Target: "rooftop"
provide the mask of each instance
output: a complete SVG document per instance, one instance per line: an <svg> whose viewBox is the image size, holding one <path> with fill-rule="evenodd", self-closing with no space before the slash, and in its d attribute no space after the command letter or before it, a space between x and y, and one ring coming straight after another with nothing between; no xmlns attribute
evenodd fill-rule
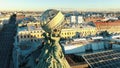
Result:
<svg viewBox="0 0 120 68"><path fill-rule="evenodd" d="M34 30L42 30L42 28L40 26L37 26L32 22L32 23L26 23L26 24L23 24L19 26L17 30L19 33L20 31L34 31ZM33 24L32 23L33 23ZM32 25L31 24L32 24Z"/></svg>
<svg viewBox="0 0 120 68"><path fill-rule="evenodd" d="M88 63L91 68L108 68L106 67L111 68L119 68L120 66L120 50L107 50L109 51L105 51L91 54L87 54L83 55L83 57L87 63Z"/></svg>
<svg viewBox="0 0 120 68"><path fill-rule="evenodd" d="M94 22L96 26L119 26L120 25L119 21L120 23L120 20L110 20L108 21L104 21Z"/></svg>
<svg viewBox="0 0 120 68"><path fill-rule="evenodd" d="M76 39L72 39L68 41L63 41L65 42L61 41L61 43L64 47L65 46L78 45L84 45L89 44L95 42L96 43L100 41L104 41L102 39L104 38L99 36L97 37L92 37L88 39L84 38Z"/></svg>
<svg viewBox="0 0 120 68"><path fill-rule="evenodd" d="M95 28L95 26L92 26L95 24L93 23L94 24L90 23L82 23L80 24L71 24L67 25L69 24L64 25L63 29L64 28L69 28L67 29L75 28L73 29L84 28Z"/></svg>

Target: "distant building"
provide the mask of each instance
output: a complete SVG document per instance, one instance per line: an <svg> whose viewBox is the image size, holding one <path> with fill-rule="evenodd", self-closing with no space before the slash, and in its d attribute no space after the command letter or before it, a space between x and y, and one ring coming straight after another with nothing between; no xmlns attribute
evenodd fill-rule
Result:
<svg viewBox="0 0 120 68"><path fill-rule="evenodd" d="M84 21L83 16L71 16L70 19L70 23L74 23L78 24L79 23L83 23Z"/></svg>
<svg viewBox="0 0 120 68"><path fill-rule="evenodd" d="M116 17L105 17L106 18L102 20L104 21L113 20L118 20L118 18Z"/></svg>
<svg viewBox="0 0 120 68"><path fill-rule="evenodd" d="M40 22L34 22L36 23L32 22L28 22L30 23L22 24L18 24L19 28L18 26L18 35L17 33L18 39L19 41L17 42L21 43L25 41L36 42L36 41L40 41L40 40L42 37L42 33L45 32L41 29L40 24Z"/></svg>
<svg viewBox="0 0 120 68"><path fill-rule="evenodd" d="M70 18L72 17L65 17L65 23L70 24L71 20Z"/></svg>
<svg viewBox="0 0 120 68"><path fill-rule="evenodd" d="M90 35L94 35L98 32L97 31L96 27L94 27L87 25L82 26L76 27L75 25L75 28L70 27L72 28L68 27L70 28L65 28L61 30L61 37L66 38L80 37L85 37Z"/></svg>
<svg viewBox="0 0 120 68"><path fill-rule="evenodd" d="M1 16L0 19L1 20L3 24L8 24L8 23L10 16Z"/></svg>
<svg viewBox="0 0 120 68"><path fill-rule="evenodd" d="M25 19L25 15L17 15L16 19L19 20L23 19L24 17Z"/></svg>
<svg viewBox="0 0 120 68"><path fill-rule="evenodd" d="M70 19L71 24L72 23L76 23L76 21L77 23L76 16L71 16Z"/></svg>
<svg viewBox="0 0 120 68"><path fill-rule="evenodd" d="M87 17L86 19L85 17L85 22L89 22L93 21L94 22L99 21L105 19L104 17Z"/></svg>
<svg viewBox="0 0 120 68"><path fill-rule="evenodd" d="M110 33L120 33L120 20L110 20L108 21L104 21L94 22L96 26L96 27L98 30L99 31L108 31Z"/></svg>
<svg viewBox="0 0 120 68"><path fill-rule="evenodd" d="M60 34L62 38L71 38L75 36L76 34L75 35L76 31L73 29L62 29L61 32L61 34Z"/></svg>
<svg viewBox="0 0 120 68"><path fill-rule="evenodd" d="M78 16L77 19L77 23L83 23L84 21L83 16Z"/></svg>

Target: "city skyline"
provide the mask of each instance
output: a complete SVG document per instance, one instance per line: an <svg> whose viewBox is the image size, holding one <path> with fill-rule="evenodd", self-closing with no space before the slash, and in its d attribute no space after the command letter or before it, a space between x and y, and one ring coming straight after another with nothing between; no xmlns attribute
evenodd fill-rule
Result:
<svg viewBox="0 0 120 68"><path fill-rule="evenodd" d="M108 0L73 0L75 1L69 0L64 0L66 1L62 0L59 1L55 0L51 0L53 1L47 0L30 0L32 1L28 0L0 0L0 11L8 10L9 11L15 11L26 10L24 11L29 10L36 11L50 9L61 9L65 10L63 9L69 10L73 10L71 9L78 10L99 10L97 9L102 10L111 10L115 9L116 10L120 10L119 5L120 7L120 0L110 0L112 1Z"/></svg>

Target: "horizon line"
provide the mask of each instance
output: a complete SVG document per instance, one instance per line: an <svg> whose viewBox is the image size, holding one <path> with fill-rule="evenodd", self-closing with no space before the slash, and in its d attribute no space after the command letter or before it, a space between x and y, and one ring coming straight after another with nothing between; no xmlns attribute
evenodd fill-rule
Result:
<svg viewBox="0 0 120 68"><path fill-rule="evenodd" d="M103 8L87 8L83 9L79 8L43 8L39 9L38 7L38 10L34 9L24 9L26 10L20 9L9 9L5 10L7 9L0 10L1 11L44 11L48 9L54 9L62 11L120 11L120 8L105 8L107 9Z"/></svg>

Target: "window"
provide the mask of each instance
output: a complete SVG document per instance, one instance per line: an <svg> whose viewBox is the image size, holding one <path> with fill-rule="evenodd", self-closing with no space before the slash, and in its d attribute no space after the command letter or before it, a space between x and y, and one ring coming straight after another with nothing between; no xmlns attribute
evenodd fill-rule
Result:
<svg viewBox="0 0 120 68"><path fill-rule="evenodd" d="M24 38L26 38L26 35L24 35Z"/></svg>
<svg viewBox="0 0 120 68"><path fill-rule="evenodd" d="M23 36L20 37L23 38Z"/></svg>
<svg viewBox="0 0 120 68"><path fill-rule="evenodd" d="M36 36L39 37L39 35Z"/></svg>
<svg viewBox="0 0 120 68"><path fill-rule="evenodd" d="M33 38L32 34L31 37L32 38Z"/></svg>
<svg viewBox="0 0 120 68"><path fill-rule="evenodd" d="M35 42L38 40L34 39Z"/></svg>
<svg viewBox="0 0 120 68"><path fill-rule="evenodd" d="M69 35L69 33L66 34Z"/></svg>
<svg viewBox="0 0 120 68"><path fill-rule="evenodd" d="M38 28L38 26L39 25L35 24L36 28Z"/></svg>
<svg viewBox="0 0 120 68"><path fill-rule="evenodd" d="M66 33L65 34L66 36Z"/></svg>
<svg viewBox="0 0 120 68"><path fill-rule="evenodd" d="M33 39L31 39L31 42L33 42Z"/></svg>
<svg viewBox="0 0 120 68"><path fill-rule="evenodd" d="M29 38L29 35L26 36Z"/></svg>

